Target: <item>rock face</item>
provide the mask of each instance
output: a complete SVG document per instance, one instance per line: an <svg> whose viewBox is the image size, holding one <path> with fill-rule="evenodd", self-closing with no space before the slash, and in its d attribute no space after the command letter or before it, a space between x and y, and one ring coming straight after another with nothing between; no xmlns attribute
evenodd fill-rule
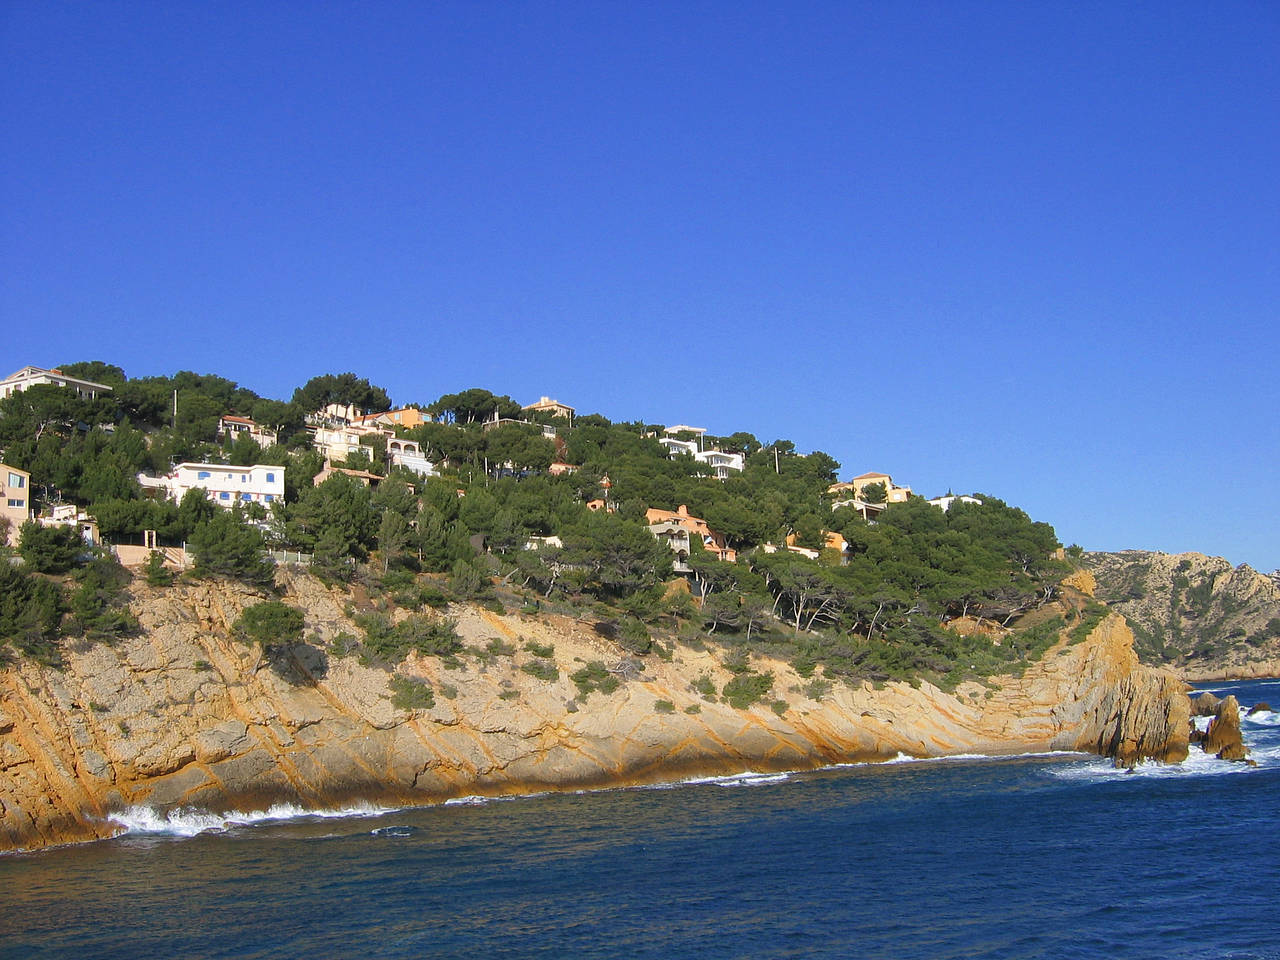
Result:
<svg viewBox="0 0 1280 960"><path fill-rule="evenodd" d="M1247 760L1247 751L1243 744L1238 703L1236 697L1229 696L1220 701L1206 732L1201 748L1207 753L1214 754L1218 759L1242 761Z"/></svg>
<svg viewBox="0 0 1280 960"><path fill-rule="evenodd" d="M700 695L693 684L705 676L720 690L730 677L714 653L678 646L670 662L648 657L640 674L613 693L582 696L567 676L588 661L619 662L622 650L577 621L457 608L458 629L473 651L496 639L517 652L464 656L453 667L438 659L412 657L392 672L334 654L343 633L359 634L343 611L352 598L302 574L280 571L286 601L305 610L307 631L318 643L287 664L263 665L259 651L233 640L229 628L244 607L263 598L234 583L198 583L157 590L136 584L133 607L145 630L118 644L69 651L60 672L20 661L0 671L0 850L108 837L117 831L109 816L136 804L162 811L191 806L217 812L263 808L278 800L325 809L350 803L421 804L458 796L659 781L700 773L809 768L840 762L914 756L1080 749L1114 756L1123 764L1146 756L1175 762L1186 756L1189 707L1182 685L1173 675L1139 666L1124 618L1111 614L1081 643L1062 641L1020 677L996 678L992 688L965 682L951 695L929 685L843 686L812 700L789 664L757 660L752 667L774 674L773 696L787 702L781 714L760 703L744 711ZM397 707L390 682L394 674L425 681L434 689L434 706ZM527 642L555 646L550 659L527 651ZM538 659L537 677L522 669ZM547 659L560 674L548 680Z"/></svg>
<svg viewBox="0 0 1280 960"><path fill-rule="evenodd" d="M1244 564L1234 568L1226 560L1192 553L1174 555L1141 551L1125 551L1116 553L1086 553L1084 562L1097 579L1097 596L1127 617L1135 633L1139 655L1146 664L1171 665L1189 679L1280 675L1280 578L1261 574Z"/></svg>

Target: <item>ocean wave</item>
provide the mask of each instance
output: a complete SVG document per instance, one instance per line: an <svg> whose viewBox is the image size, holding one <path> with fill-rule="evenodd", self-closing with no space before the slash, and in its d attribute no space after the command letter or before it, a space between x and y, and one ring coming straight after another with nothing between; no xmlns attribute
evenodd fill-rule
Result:
<svg viewBox="0 0 1280 960"><path fill-rule="evenodd" d="M1252 772L1255 768L1241 762L1220 760L1196 747L1192 747L1186 760L1181 763L1164 764L1154 761L1146 761L1138 764L1130 770L1116 767L1107 758L1099 758L1078 764L1050 769L1045 772L1057 779L1092 782L1099 782L1138 778L1155 778L1237 775ZM1270 750L1259 754L1250 749L1250 758L1261 763L1259 756L1269 759Z"/></svg>
<svg viewBox="0 0 1280 960"><path fill-rule="evenodd" d="M205 833L220 833L232 828L276 821L380 816L396 809L363 804L333 809L310 809L287 803L281 803L264 810L214 813L196 808L181 808L163 812L144 805L138 805L108 814L106 821L119 828L117 836L140 835L190 837Z"/></svg>
<svg viewBox="0 0 1280 960"><path fill-rule="evenodd" d="M1263 727L1280 727L1280 713L1273 711L1266 711L1257 713L1250 716L1246 715L1241 717L1242 725L1251 725Z"/></svg>
<svg viewBox="0 0 1280 960"><path fill-rule="evenodd" d="M791 774L786 772L768 773L749 771L737 774L702 777L695 777L679 781L671 786L715 785L725 787L754 786L787 781L791 778Z"/></svg>

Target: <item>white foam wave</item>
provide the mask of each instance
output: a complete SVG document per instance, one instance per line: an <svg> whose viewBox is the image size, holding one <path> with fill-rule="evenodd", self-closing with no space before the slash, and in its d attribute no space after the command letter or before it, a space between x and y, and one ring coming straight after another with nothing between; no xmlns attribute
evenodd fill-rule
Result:
<svg viewBox="0 0 1280 960"><path fill-rule="evenodd" d="M696 777L679 781L678 785L713 785L725 787L752 786L788 781L792 775L786 772L768 773L749 771L737 774L705 777Z"/></svg>
<svg viewBox="0 0 1280 960"><path fill-rule="evenodd" d="M494 798L475 795L461 797L448 799L444 801L443 806L480 806L490 803Z"/></svg>
<svg viewBox="0 0 1280 960"><path fill-rule="evenodd" d="M1241 717L1242 725L1253 725L1265 727L1275 727L1280 726L1280 713L1273 711L1262 711L1249 716L1248 715Z"/></svg>
<svg viewBox="0 0 1280 960"><path fill-rule="evenodd" d="M1048 769L1049 775L1059 779L1092 782L1114 781L1130 778L1156 778L1214 776L1245 774L1256 769L1245 763L1221 760L1193 746L1186 760L1181 763L1164 764L1153 761L1142 762L1130 770L1114 767L1111 761L1103 757L1078 764ZM1263 758L1272 751L1255 752L1251 750L1250 757L1261 764Z"/></svg>
<svg viewBox="0 0 1280 960"><path fill-rule="evenodd" d="M1080 756L1079 751L1055 750L1026 753L993 754L965 753L926 757L916 757L900 752L896 757L883 761L873 761L869 764L834 764L832 768L869 765L920 763L938 763L974 761L1011 761L1062 756Z"/></svg>
<svg viewBox="0 0 1280 960"><path fill-rule="evenodd" d="M281 803L264 810L243 812L235 811L219 814L193 808L183 808L162 812L148 806L139 805L109 814L106 820L120 828L118 835L145 835L189 837L208 832L223 832L233 827L276 821L378 816L395 810L363 804L337 809L308 809L293 804Z"/></svg>

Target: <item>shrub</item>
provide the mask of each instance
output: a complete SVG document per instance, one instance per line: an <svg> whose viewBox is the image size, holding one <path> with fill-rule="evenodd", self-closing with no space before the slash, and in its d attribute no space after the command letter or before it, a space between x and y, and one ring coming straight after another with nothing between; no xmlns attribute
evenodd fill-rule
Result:
<svg viewBox="0 0 1280 960"><path fill-rule="evenodd" d="M423 680L400 675L396 675L390 678L389 684L392 691L392 704L397 708L408 711L419 709L429 709L435 706L434 693L429 683Z"/></svg>
<svg viewBox="0 0 1280 960"><path fill-rule="evenodd" d="M724 687L723 696L734 709L745 709L761 699L772 689L773 677L771 673L760 674L754 673L741 673L730 680Z"/></svg>
<svg viewBox="0 0 1280 960"><path fill-rule="evenodd" d="M516 649L514 645L506 642L499 638L492 638L486 642L485 650L493 657L503 656L508 657L512 656L516 653Z"/></svg>
<svg viewBox="0 0 1280 960"><path fill-rule="evenodd" d="M674 704L670 701L666 700L657 700L654 704L654 712L661 714L673 714L675 710Z"/></svg>
<svg viewBox="0 0 1280 960"><path fill-rule="evenodd" d="M107 555L96 557L77 573L78 585L71 595L70 606L74 628L89 640L112 640L133 632L138 628L138 621L128 609L124 595L124 587L130 578L129 573L113 558Z"/></svg>
<svg viewBox="0 0 1280 960"><path fill-rule="evenodd" d="M196 573L203 576L224 576L258 585L272 584L274 573L274 563L264 555L265 545L260 530L243 522L238 514L224 510L219 510L212 518L196 527L191 536L189 545L194 556Z"/></svg>
<svg viewBox="0 0 1280 960"><path fill-rule="evenodd" d="M233 625L235 632L243 638L254 641L265 648L289 645L301 642L304 628L304 618L301 610L275 600L256 604L245 609Z"/></svg>
<svg viewBox="0 0 1280 960"><path fill-rule="evenodd" d="M828 680L819 677L815 677L807 682L802 689L805 695L810 699L818 701L827 696L831 691L832 687L832 683Z"/></svg>
<svg viewBox="0 0 1280 960"><path fill-rule="evenodd" d="M538 659L525 664L521 667L522 671L540 680L547 682L553 682L559 679L559 670L552 661Z"/></svg>
<svg viewBox="0 0 1280 960"><path fill-rule="evenodd" d="M577 687L581 696L585 699L593 692L598 691L606 695L612 694L620 685L620 679L609 672L601 661L593 661L571 675L570 678Z"/></svg>
<svg viewBox="0 0 1280 960"><path fill-rule="evenodd" d="M356 617L356 623L365 633L362 658L366 663L376 660L399 664L412 650L424 655L436 656L451 662L464 648L455 628L455 622L448 619L435 619L413 614L394 626L383 613L370 613Z"/></svg>
<svg viewBox="0 0 1280 960"><path fill-rule="evenodd" d="M72 569L87 550L86 544L76 527L63 526L47 527L33 521L27 521L21 526L19 552L29 570L40 573L57 574L64 573Z"/></svg>
<svg viewBox="0 0 1280 960"><path fill-rule="evenodd" d="M776 700L771 703L770 707L776 715L781 716L785 714L789 707L786 701L780 700Z"/></svg>
<svg viewBox="0 0 1280 960"><path fill-rule="evenodd" d="M175 576L174 572L165 566L165 556L157 550L152 550L144 567L145 578L147 583L154 587L170 586L174 582Z"/></svg>
<svg viewBox="0 0 1280 960"><path fill-rule="evenodd" d="M622 623L617 635L617 641L627 652L639 655L647 654L652 647L652 640L644 623L633 617L628 617Z"/></svg>
<svg viewBox="0 0 1280 960"><path fill-rule="evenodd" d="M62 660L57 646L58 632L65 604L62 591L57 584L44 578L31 575L9 564L4 558L0 558L0 645L11 644L21 654L49 666L57 666Z"/></svg>
<svg viewBox="0 0 1280 960"><path fill-rule="evenodd" d="M554 644L541 644L534 641L527 641L524 648L534 656L545 659L554 657Z"/></svg>
<svg viewBox="0 0 1280 960"><path fill-rule="evenodd" d="M694 715L701 713L701 704L693 704L685 708L684 712L687 714Z"/></svg>
<svg viewBox="0 0 1280 960"><path fill-rule="evenodd" d="M716 693L716 689L714 683L709 675L704 674L692 683L693 689L697 692L705 699L710 700L714 700Z"/></svg>

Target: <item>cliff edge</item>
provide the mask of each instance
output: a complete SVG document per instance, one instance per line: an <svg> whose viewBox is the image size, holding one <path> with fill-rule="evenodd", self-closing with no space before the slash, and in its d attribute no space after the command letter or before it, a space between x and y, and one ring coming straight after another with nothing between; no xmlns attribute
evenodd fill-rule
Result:
<svg viewBox="0 0 1280 960"><path fill-rule="evenodd" d="M119 831L111 814L141 804L162 812L185 806L217 811L260 809L282 800L318 810L353 803L422 804L459 796L650 782L703 773L812 768L838 762L969 753L1001 754L1062 749L1092 751L1128 764L1146 758L1175 762L1186 757L1189 706L1182 683L1173 674L1140 666L1124 618L1108 614L1082 642L1060 641L1020 676L963 683L951 694L928 684L835 685L827 692L810 686L786 663L756 659L753 668L773 675L774 702L740 709L699 691L720 690L731 677L715 651L676 644L670 661L650 656L615 692L582 694L568 676L590 661L618 665L623 651L575 619L495 613L468 605L450 610L471 653L452 662L413 655L393 671L334 654L333 639L358 632L345 613L350 596L304 574L280 571L285 600L305 611L308 633L331 646L297 648L283 665L233 637L230 624L261 596L234 582L195 582L158 590L135 584L132 606L144 630L116 645L68 649L60 671L22 660L0 669L0 851L108 837ZM396 691L419 680L435 694L411 704Z"/></svg>

